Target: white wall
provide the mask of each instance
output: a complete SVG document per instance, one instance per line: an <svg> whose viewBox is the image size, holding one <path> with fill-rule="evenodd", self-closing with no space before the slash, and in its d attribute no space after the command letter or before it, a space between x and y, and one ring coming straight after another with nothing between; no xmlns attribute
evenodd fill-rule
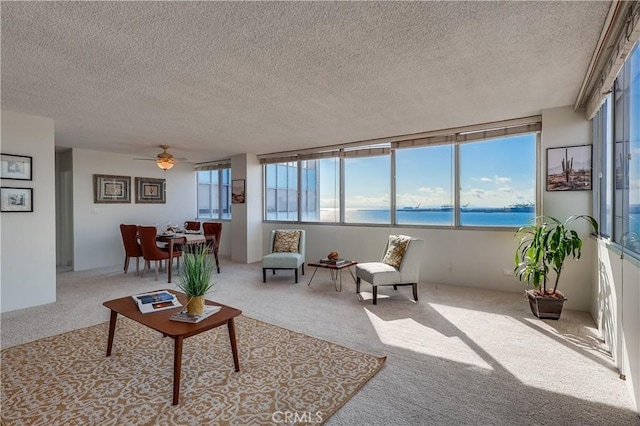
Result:
<svg viewBox="0 0 640 426"><path fill-rule="evenodd" d="M81 149L73 149L73 162L74 270L83 270L120 264L124 264L124 251L119 227L120 223L143 225L159 225L162 231L168 221L174 224L181 224L186 220L193 220L196 216L196 185L193 165L188 163L176 164L172 169L165 172L158 168L153 161L145 161L133 160L132 156ZM127 176L131 176L131 204L93 204L93 174L101 174ZM135 177L166 178L166 204L135 204Z"/></svg>
<svg viewBox="0 0 640 426"><path fill-rule="evenodd" d="M1 213L1 296L0 311L3 312L55 302L56 298L56 247L54 147L54 123L52 119L2 111L1 124L1 153L33 156L32 181L2 180L2 186L33 188L33 213Z"/></svg>
<svg viewBox="0 0 640 426"><path fill-rule="evenodd" d="M381 259L389 234L404 234L425 239L425 247L421 263L420 280L426 282L468 286L512 292L522 292L525 287L512 276L504 276L503 269L512 270L514 243L512 231L482 230L460 230L413 228L372 227L320 225L292 225L272 223L265 223L263 227L263 251L267 251L271 229L306 229L306 263L323 258L331 251L338 251L342 257L359 261L376 261Z"/></svg>
<svg viewBox="0 0 640 426"><path fill-rule="evenodd" d="M239 204L232 204L232 228L233 238L231 244L231 257L233 261L243 263L251 263L261 260L262 254L261 240L262 234L262 168L255 154L242 154L231 157L232 175L232 180L245 179L245 203Z"/></svg>
<svg viewBox="0 0 640 426"><path fill-rule="evenodd" d="M572 107L561 107L542 111L542 128L541 141L542 155L539 163L541 184L543 213L563 221L571 215L586 214L592 215L592 203L593 191L589 190L579 191L546 191L546 157L547 149L555 147L591 144L591 123L585 119L584 114L575 112ZM568 299L565 304L566 308L586 311L590 311L595 278L592 267L596 260L596 247L595 240L589 237L589 227L587 223L581 221L575 223L575 227L583 241L582 255L580 260L567 259L562 274L558 289L563 292Z"/></svg>

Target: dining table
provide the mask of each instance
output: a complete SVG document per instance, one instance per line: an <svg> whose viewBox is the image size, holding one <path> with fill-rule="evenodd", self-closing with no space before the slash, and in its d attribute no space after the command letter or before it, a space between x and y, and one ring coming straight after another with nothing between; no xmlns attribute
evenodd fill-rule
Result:
<svg viewBox="0 0 640 426"><path fill-rule="evenodd" d="M210 242L212 236L206 236L200 233L196 233L164 232L165 233L158 234L156 240L159 242L163 242L168 244L169 259L167 269L167 283L172 283L172 269L174 252L176 244L194 244Z"/></svg>

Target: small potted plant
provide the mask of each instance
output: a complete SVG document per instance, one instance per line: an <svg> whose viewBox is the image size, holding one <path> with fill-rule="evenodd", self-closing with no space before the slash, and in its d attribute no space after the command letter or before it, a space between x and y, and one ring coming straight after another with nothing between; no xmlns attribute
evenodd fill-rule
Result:
<svg viewBox="0 0 640 426"><path fill-rule="evenodd" d="M575 230L570 229L571 224L579 219L585 220L592 226L593 232L598 233L598 223L594 218L588 215L578 215L569 217L564 223L551 216L537 216L535 223L519 228L515 235L518 245L515 255L515 266L514 273L519 280L532 284L534 288L525 291L529 300L532 313L542 319L559 319L563 304L566 299L562 293L557 290L565 259L570 256L578 260L581 255L582 241ZM552 270L555 276L555 280L552 289L548 288L548 280Z"/></svg>
<svg viewBox="0 0 640 426"><path fill-rule="evenodd" d="M183 246L182 256L183 258L183 265L176 286L188 296L187 309L187 313L194 316L202 314L205 310L205 294L212 288L215 283L211 281L213 264L211 252L206 244L188 244Z"/></svg>

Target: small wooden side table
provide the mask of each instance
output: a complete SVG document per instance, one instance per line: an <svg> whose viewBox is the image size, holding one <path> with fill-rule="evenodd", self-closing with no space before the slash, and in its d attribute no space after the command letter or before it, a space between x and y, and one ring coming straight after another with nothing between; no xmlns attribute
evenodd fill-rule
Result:
<svg viewBox="0 0 640 426"><path fill-rule="evenodd" d="M342 270L346 268L352 276L355 284L356 278L352 271L350 267L357 264L359 262L350 260L338 264L334 263L316 262L308 263L308 266L315 267L314 272L308 284L309 287L318 269L319 268L330 269L331 279L334 284L336 291L341 291L342 285Z"/></svg>

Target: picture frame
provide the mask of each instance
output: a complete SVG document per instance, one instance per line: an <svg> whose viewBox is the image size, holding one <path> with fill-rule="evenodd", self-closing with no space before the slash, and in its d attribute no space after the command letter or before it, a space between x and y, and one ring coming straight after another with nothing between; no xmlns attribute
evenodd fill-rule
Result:
<svg viewBox="0 0 640 426"><path fill-rule="evenodd" d="M131 203L131 177L129 176L105 175L93 174L94 203L98 204L103 203Z"/></svg>
<svg viewBox="0 0 640 426"><path fill-rule="evenodd" d="M149 203L166 204L166 180L157 178L136 177L135 180L136 194L135 199L135 203Z"/></svg>
<svg viewBox="0 0 640 426"><path fill-rule="evenodd" d="M2 179L31 181L32 179L33 158L31 156L15 155L2 153L0 156L0 178Z"/></svg>
<svg viewBox="0 0 640 426"><path fill-rule="evenodd" d="M547 180L546 191L567 191L592 190L592 145L577 145L547 149Z"/></svg>
<svg viewBox="0 0 640 426"><path fill-rule="evenodd" d="M232 204L241 204L245 203L245 179L237 179L232 181Z"/></svg>
<svg viewBox="0 0 640 426"><path fill-rule="evenodd" d="M0 187L0 212L33 212L33 188L4 187Z"/></svg>

